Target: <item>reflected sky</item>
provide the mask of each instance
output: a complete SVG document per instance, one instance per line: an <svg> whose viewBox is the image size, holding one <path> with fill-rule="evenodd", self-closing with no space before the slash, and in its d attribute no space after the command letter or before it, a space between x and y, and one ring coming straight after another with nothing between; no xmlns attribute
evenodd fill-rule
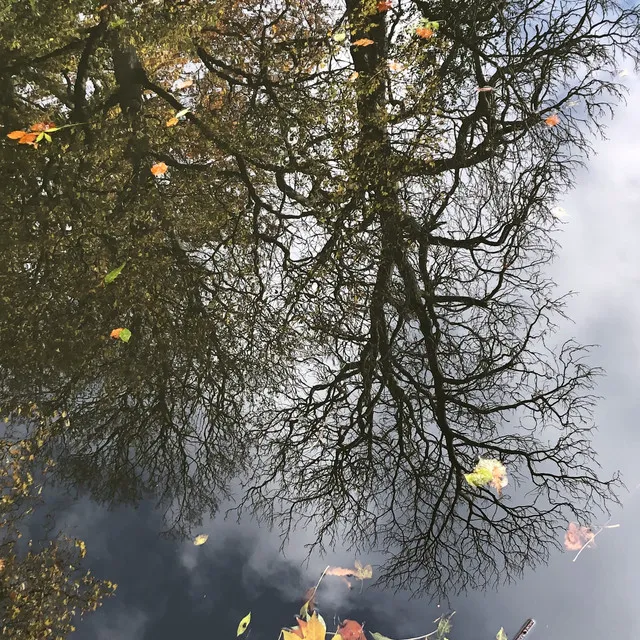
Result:
<svg viewBox="0 0 640 640"><path fill-rule="evenodd" d="M574 564L571 553L554 553L549 566L527 572L523 580L494 592L452 598L449 604L410 599L410 594L378 591L370 587L349 591L338 578L326 578L320 591L319 606L331 630L334 616L366 621L365 628L395 638L412 637L433 630L432 620L446 610L456 610L451 638L475 640L493 638L502 625L511 637L528 616L538 620L530 638L550 640L605 637L634 638L640 634L640 616L635 603L640 586L636 529L640 524L640 492L632 493L640 478L637 469L640 433L637 427L640 335L640 304L636 295L640 278L637 239L640 235L640 183L636 155L640 140L640 84L631 77L632 94L609 130L609 141L601 143L588 171L580 173L576 189L562 203L569 215L560 237L562 248L551 270L561 289L580 292L569 304L569 316L576 322L560 328L585 342L599 345L593 357L608 371L597 392L604 397L598 405L595 443L606 472L619 468L631 493L623 495L624 508L613 511L612 522L622 525L599 536L596 549L587 549ZM277 532L269 532L247 518L240 523L218 517L200 527L210 538L204 546L158 537L164 521L151 502L143 502L137 509L121 507L108 511L84 497L60 509L59 526L87 541L91 571L119 583L117 595L83 622L74 636L80 640L119 640L233 637L239 619L252 610L252 640L276 640L281 626L291 624L305 590L312 585L327 564L350 566L357 555L338 548L324 557L313 556L305 563L304 532L297 532L281 554ZM370 555L361 559L374 564L381 559Z"/></svg>

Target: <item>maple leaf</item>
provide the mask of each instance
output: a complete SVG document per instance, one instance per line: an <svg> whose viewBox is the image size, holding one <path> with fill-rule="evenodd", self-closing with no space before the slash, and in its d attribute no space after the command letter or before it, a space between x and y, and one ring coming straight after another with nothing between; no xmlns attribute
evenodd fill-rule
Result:
<svg viewBox="0 0 640 640"><path fill-rule="evenodd" d="M556 126L560 121L560 117L556 114L552 114L545 119L545 124L550 127Z"/></svg>
<svg viewBox="0 0 640 640"><path fill-rule="evenodd" d="M151 167L151 173L155 176L164 175L168 169L168 167L164 162L160 162L155 164Z"/></svg>
<svg viewBox="0 0 640 640"><path fill-rule="evenodd" d="M564 543L565 549L569 551L577 551L586 545L592 542L595 535L589 527L581 526L572 521L569 525L565 534Z"/></svg>
<svg viewBox="0 0 640 640"><path fill-rule="evenodd" d="M336 633L344 640L365 640L365 637L362 625L355 620L345 620L339 625Z"/></svg>
<svg viewBox="0 0 640 640"><path fill-rule="evenodd" d="M353 42L353 45L357 46L361 46L364 47L369 46L374 43L374 41L368 38L361 38Z"/></svg>
<svg viewBox="0 0 640 640"><path fill-rule="evenodd" d="M304 640L325 640L326 630L326 625L322 617L317 614L317 612L313 612L307 621L297 618L299 626L291 629L283 629L282 632L284 640L296 640L301 637Z"/></svg>

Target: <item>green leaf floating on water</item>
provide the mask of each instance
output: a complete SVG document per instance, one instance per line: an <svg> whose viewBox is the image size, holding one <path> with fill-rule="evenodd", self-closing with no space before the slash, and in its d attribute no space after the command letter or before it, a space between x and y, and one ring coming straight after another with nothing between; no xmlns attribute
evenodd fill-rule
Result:
<svg viewBox="0 0 640 640"><path fill-rule="evenodd" d="M126 261L121 264L121 265L110 272L104 277L105 284L110 284L119 276L126 264Z"/></svg>
<svg viewBox="0 0 640 640"><path fill-rule="evenodd" d="M237 637L243 634L246 630L250 623L251 619L251 612L249 612L240 622L238 625L237 633Z"/></svg>
<svg viewBox="0 0 640 640"><path fill-rule="evenodd" d="M130 339L132 334L130 330L126 328L123 328L119 335L119 339L123 342L127 343Z"/></svg>
<svg viewBox="0 0 640 640"><path fill-rule="evenodd" d="M370 634L374 639L375 640L391 640L391 639L377 632L369 632Z"/></svg>
<svg viewBox="0 0 640 640"><path fill-rule="evenodd" d="M506 633L505 633L503 628L501 627L499 631L496 636L496 640L508 640Z"/></svg>
<svg viewBox="0 0 640 640"><path fill-rule="evenodd" d="M472 472L464 475L466 480L470 485L475 487L484 486L489 483L492 479L492 474L490 470L486 468L482 467L477 468Z"/></svg>

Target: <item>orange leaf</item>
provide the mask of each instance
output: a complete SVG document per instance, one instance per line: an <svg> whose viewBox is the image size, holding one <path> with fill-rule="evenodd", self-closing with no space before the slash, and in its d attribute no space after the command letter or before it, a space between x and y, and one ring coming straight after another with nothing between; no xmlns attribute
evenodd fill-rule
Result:
<svg viewBox="0 0 640 640"><path fill-rule="evenodd" d="M114 339L118 339L120 336L120 335L124 329L122 328L116 328L110 333L110 337Z"/></svg>
<svg viewBox="0 0 640 640"><path fill-rule="evenodd" d="M104 4L98 8L97 11L99 12L104 10L108 8L109 6L108 4Z"/></svg>
<svg viewBox="0 0 640 640"><path fill-rule="evenodd" d="M167 127L171 127L177 125L179 121L178 118L174 117L173 117L166 121L166 125Z"/></svg>
<svg viewBox="0 0 640 640"><path fill-rule="evenodd" d="M349 76L348 80L349 82L353 82L359 77L359 73L356 71L355 71Z"/></svg>
<svg viewBox="0 0 640 640"><path fill-rule="evenodd" d="M11 139L19 139L27 135L27 132L18 130L11 132L7 134L7 137Z"/></svg>
<svg viewBox="0 0 640 640"><path fill-rule="evenodd" d="M365 640L365 638L362 626L357 622L353 620L344 620L338 627L337 633L340 635L343 640Z"/></svg>
<svg viewBox="0 0 640 640"><path fill-rule="evenodd" d="M359 46L363 46L361 47L369 46L374 43L374 41L370 39L366 38L361 38L352 43L354 44L352 45Z"/></svg>
<svg viewBox="0 0 640 640"><path fill-rule="evenodd" d="M432 37L434 33L435 32L431 29L427 27L420 27L416 28L416 33L419 37L427 39Z"/></svg>
<svg viewBox="0 0 640 640"><path fill-rule="evenodd" d="M393 61L389 61L388 64L389 69L393 71L400 71L403 69L403 65L400 63Z"/></svg>
<svg viewBox="0 0 640 640"><path fill-rule="evenodd" d="M39 122L34 124L30 126L30 131L35 132L40 132L55 128L55 123L51 122L46 122L42 121L44 122Z"/></svg>
<svg viewBox="0 0 640 640"><path fill-rule="evenodd" d="M560 117L556 114L555 114L548 116L545 120L545 124L550 127L556 126L560 121Z"/></svg>
<svg viewBox="0 0 640 640"><path fill-rule="evenodd" d="M180 81L176 84L176 89L179 90L187 88L193 85L193 80L189 79L188 80Z"/></svg>
<svg viewBox="0 0 640 640"><path fill-rule="evenodd" d="M19 144L34 144L38 135L38 134L34 132L35 133L25 133L18 141Z"/></svg>
<svg viewBox="0 0 640 640"><path fill-rule="evenodd" d="M377 8L378 12L385 12L392 8L392 0L381 0L381 1L377 3Z"/></svg>
<svg viewBox="0 0 640 640"><path fill-rule="evenodd" d="M168 167L164 162L160 162L155 164L151 167L151 173L155 176L157 176L165 174L168 169Z"/></svg>

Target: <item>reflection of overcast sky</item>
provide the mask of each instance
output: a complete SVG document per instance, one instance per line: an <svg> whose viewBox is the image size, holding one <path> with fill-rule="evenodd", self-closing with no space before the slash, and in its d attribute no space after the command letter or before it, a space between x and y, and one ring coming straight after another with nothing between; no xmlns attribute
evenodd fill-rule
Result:
<svg viewBox="0 0 640 640"><path fill-rule="evenodd" d="M211 537L203 547L158 537L163 527L161 515L148 502L137 509L118 508L110 512L83 498L60 514L58 525L68 533L86 539L89 565L94 574L120 583L115 597L81 623L74 637L80 640L120 640L194 638L234 638L237 623L250 609L253 615L251 640L276 640L281 626L292 624L303 592L316 581L326 564L352 566L356 555L342 550L305 563L307 532L296 532L282 555L277 534L265 532L248 519L239 524L218 518L201 527ZM640 482L636 461L640 434L637 424L640 351L640 251L640 171L637 152L640 147L640 80L627 76L632 95L609 128L609 141L597 143L598 155L589 162L589 170L578 173L576 188L560 204L568 214L557 238L563 247L551 269L560 291L575 290L580 294L569 301L567 312L574 322L561 325L562 337L574 336L581 342L601 345L593 353L592 362L605 368L608 376L599 381L596 443L605 476L619 468L630 491ZM601 533L596 550L587 549L574 564L572 554L553 553L550 565L527 573L523 580L490 593L450 598L456 613L450 640L491 640L502 625L510 639L528 616L538 621L528 638L546 640L613 638L621 640L640 638L640 616L638 606L640 551L634 533L634 521L640 526L640 493L623 495L624 509L614 509L612 521L622 527ZM356 583L350 593L338 578L326 578L318 600L329 629L334 629L333 616L366 621L366 628L399 640L433 630L432 620L447 606L369 589L360 594ZM381 562L381 557L367 555L362 562Z"/></svg>

